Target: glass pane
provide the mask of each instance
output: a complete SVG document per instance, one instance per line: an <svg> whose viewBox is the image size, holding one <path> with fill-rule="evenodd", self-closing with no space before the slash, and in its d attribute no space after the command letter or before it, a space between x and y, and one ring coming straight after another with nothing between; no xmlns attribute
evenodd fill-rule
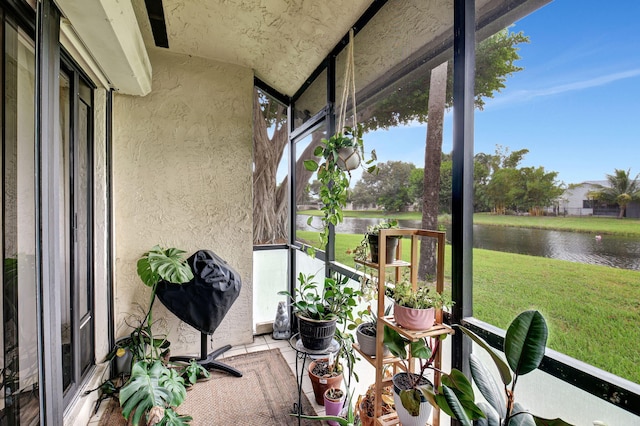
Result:
<svg viewBox="0 0 640 426"><path fill-rule="evenodd" d="M287 108L263 92L255 88L256 103L254 126L254 177L253 181L254 189L254 244L281 244L288 242L288 218L289 214L288 181L288 129Z"/></svg>
<svg viewBox="0 0 640 426"><path fill-rule="evenodd" d="M69 76L61 71L60 76L60 124L59 131L61 147L59 163L63 178L59 184L59 200L60 222L59 226L60 232L60 247L62 271L63 275L60 297L63 372L63 385L65 390L72 384L74 375L73 344L72 290L71 286L72 274L70 257L71 253L71 238L74 218L71 218L70 159L71 151L71 143L70 126L72 114L71 107L71 84Z"/></svg>
<svg viewBox="0 0 640 426"><path fill-rule="evenodd" d="M89 304L91 285L89 270L89 253L90 229L88 225L89 217L89 185L90 181L89 170L89 153L88 149L89 139L89 128L90 112L89 107L80 100L78 114L78 128L77 157L76 161L77 167L74 179L76 183L76 212L76 240L77 276L76 283L79 295L78 304L79 313L81 317L88 313L90 308Z"/></svg>
<svg viewBox="0 0 640 426"><path fill-rule="evenodd" d="M294 127L297 128L303 124L310 118L322 110L327 103L327 94L326 90L327 86L327 75L326 71L322 71L319 75L294 104Z"/></svg>
<svg viewBox="0 0 640 426"><path fill-rule="evenodd" d="M310 172L304 168L304 161L311 159L318 161L320 160L313 155L314 149L320 144L322 139L326 137L326 131L323 125L301 140L297 141L295 145L296 153L296 179L295 188L296 194L296 233L295 240L310 245L318 246L319 242L319 238L318 233L322 227L322 223L320 219L319 202L318 194L319 188L315 172ZM310 224L307 222L311 220Z"/></svg>
<svg viewBox="0 0 640 426"><path fill-rule="evenodd" d="M536 308L543 313L552 331L547 345L551 348L636 383L640 383L636 343L640 338L640 312L638 308L640 272L640 203L634 199L627 205L622 220L613 218L623 211L615 197L597 197L605 187L619 195L625 191L620 184L632 182L640 173L637 112L640 108L640 58L633 53L640 43L633 16L640 12L640 5L632 1L621 1L603 8L583 10L577 20L574 9L564 2L552 2L518 21L509 30L510 34L522 32L529 42L518 44L516 66L521 68L503 82L504 87L475 114L476 196L474 222L474 316L504 329L519 311ZM497 43L512 45L504 31L493 36ZM487 64L479 61L477 69L486 69ZM592 31L595 24L599 29L597 36Z"/></svg>
<svg viewBox="0 0 640 426"><path fill-rule="evenodd" d="M37 424L39 419L37 314L36 297L36 227L34 170L35 158L34 110L35 88L35 62L34 43L21 31L5 21L4 44L5 49L3 82L4 98L4 148L2 156L4 193L2 214L3 228L3 280L2 285L3 301L0 305L3 317L2 340L3 355L0 359L3 398L0 402L0 414L3 424Z"/></svg>

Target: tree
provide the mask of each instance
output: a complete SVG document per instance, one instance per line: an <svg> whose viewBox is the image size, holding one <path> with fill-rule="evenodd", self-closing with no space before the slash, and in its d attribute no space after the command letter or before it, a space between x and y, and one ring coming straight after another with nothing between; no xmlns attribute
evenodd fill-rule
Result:
<svg viewBox="0 0 640 426"><path fill-rule="evenodd" d="M592 193L597 200L612 204L617 204L619 208L618 218L624 218L627 204L632 201L640 201L640 184L639 180L640 174L637 174L635 178L630 179L630 168L626 171L619 169L615 169L613 175L607 175L609 187L600 186L601 189Z"/></svg>
<svg viewBox="0 0 640 426"><path fill-rule="evenodd" d="M415 169L415 164L399 161L389 161L378 165L379 172L375 174L365 173L356 185L352 196L352 200L364 200L366 193L369 200L373 200L387 212L397 212L406 211L408 207L414 203L415 199L412 195L411 187L408 184Z"/></svg>
<svg viewBox="0 0 640 426"><path fill-rule="evenodd" d="M285 107L256 89L254 111L254 244L280 241L286 239L288 203L286 186L287 180L276 181L277 169L286 146L288 133ZM514 61L519 59L517 45L529 41L522 33L511 33L506 29L480 42L476 56L476 81L475 86L476 106L481 109L484 104L483 98L492 97L495 92L503 88L507 77L522 69L515 66ZM359 110L359 121L364 124L366 130L390 127L415 121L426 123L428 114L428 104L430 71L416 77L400 91L396 91L384 99ZM296 201L301 197L311 174L305 171L301 160L312 158L312 151L319 143L322 134L314 131L309 151L299 156L296 166ZM449 66L447 90L447 107L452 105L452 67Z"/></svg>

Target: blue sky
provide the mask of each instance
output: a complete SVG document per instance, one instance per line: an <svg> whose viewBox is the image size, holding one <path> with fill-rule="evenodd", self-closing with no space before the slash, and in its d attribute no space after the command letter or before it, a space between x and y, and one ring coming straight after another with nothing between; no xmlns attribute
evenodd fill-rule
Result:
<svg viewBox="0 0 640 426"><path fill-rule="evenodd" d="M600 1L556 0L517 22L510 29L515 32L522 31L530 37L530 43L520 46L518 65L525 68L507 80L505 89L486 101L485 109L475 113L475 152L494 153L497 144L514 151L525 148L530 149L521 165L539 167L558 172L558 180L567 184L591 180L603 180L616 169L630 169L633 176L640 173L640 51L640 37L637 20L640 15L640 2L635 0L618 0L604 3ZM365 137L366 150L376 149L379 161L397 160L409 161L423 168L426 127L417 125L369 133ZM452 147L452 116L450 112L446 115L443 151L450 152Z"/></svg>

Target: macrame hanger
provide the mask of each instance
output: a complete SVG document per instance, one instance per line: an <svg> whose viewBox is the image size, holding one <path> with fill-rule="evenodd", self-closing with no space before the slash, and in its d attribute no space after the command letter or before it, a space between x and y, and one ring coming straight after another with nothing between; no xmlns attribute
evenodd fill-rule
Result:
<svg viewBox="0 0 640 426"><path fill-rule="evenodd" d="M356 98L355 97L355 78L354 55L354 31L352 27L349 31L349 43L347 51L347 59L345 67L345 73L343 83L343 87L340 108L338 119L338 132L342 132L346 124L347 105L349 96L350 94L352 99L353 121L353 128L357 128Z"/></svg>

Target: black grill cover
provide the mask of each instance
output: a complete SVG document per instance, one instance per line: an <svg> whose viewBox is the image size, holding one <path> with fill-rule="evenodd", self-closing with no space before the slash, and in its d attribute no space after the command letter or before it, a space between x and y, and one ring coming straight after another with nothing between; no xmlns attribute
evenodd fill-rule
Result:
<svg viewBox="0 0 640 426"><path fill-rule="evenodd" d="M181 284L175 284L164 281L158 283L157 296L168 309L180 319L203 333L212 334L216 329L240 293L241 285L241 276L222 259L210 250L200 250L193 254L187 261L194 275L194 279L187 283Z"/></svg>

